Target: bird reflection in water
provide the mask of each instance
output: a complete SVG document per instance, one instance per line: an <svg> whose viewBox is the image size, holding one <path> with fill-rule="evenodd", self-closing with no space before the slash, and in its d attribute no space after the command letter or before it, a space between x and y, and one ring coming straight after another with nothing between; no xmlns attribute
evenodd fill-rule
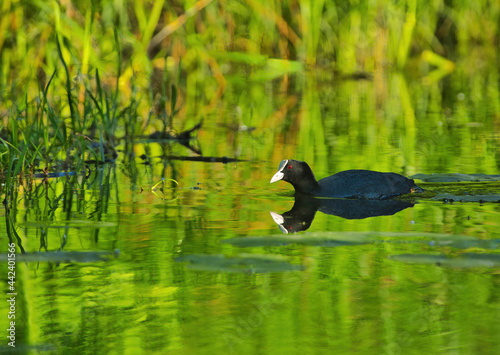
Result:
<svg viewBox="0 0 500 355"><path fill-rule="evenodd" d="M314 218L317 211L327 214L349 219L363 219L371 217L392 215L407 208L415 206L413 202L398 200L382 200L348 199L317 198L310 196L296 193L294 205L291 210L280 215L274 212L270 212L273 219L283 233L288 234L307 230L310 226Z"/></svg>

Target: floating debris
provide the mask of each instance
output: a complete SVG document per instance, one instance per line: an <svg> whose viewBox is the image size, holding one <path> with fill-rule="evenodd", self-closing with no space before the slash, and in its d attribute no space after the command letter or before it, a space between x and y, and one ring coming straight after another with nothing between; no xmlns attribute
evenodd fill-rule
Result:
<svg viewBox="0 0 500 355"><path fill-rule="evenodd" d="M172 132L162 131L164 132L158 131L153 133L149 135L148 139L154 141L168 141L177 142L193 151L194 152L201 155L202 153L200 148L193 146L189 141L195 139L195 137L193 137L193 133L200 129L202 126L202 121L192 128L181 132L177 134Z"/></svg>
<svg viewBox="0 0 500 355"><path fill-rule="evenodd" d="M241 159L225 157L216 157L194 156L180 156L168 155L161 158L172 160L194 161L204 162L217 163L224 163L224 164L232 162L242 162L247 161Z"/></svg>
<svg viewBox="0 0 500 355"><path fill-rule="evenodd" d="M22 253L17 253L15 258L17 262L55 262L59 263L64 262L78 262L82 263L102 261L106 261L119 255L119 250L115 250L114 252L100 251L50 251L44 252ZM7 254L0 254L0 261L7 261Z"/></svg>
<svg viewBox="0 0 500 355"><path fill-rule="evenodd" d="M438 173L434 174L417 174L410 177L413 179L418 179L424 182L471 182L496 181L500 181L500 175L474 174L469 174L449 173L441 174Z"/></svg>
<svg viewBox="0 0 500 355"><path fill-rule="evenodd" d="M500 202L500 194L483 195L485 194L477 195L460 195L445 193L442 194L439 194L431 198L433 200L444 201L449 203L456 202Z"/></svg>
<svg viewBox="0 0 500 355"><path fill-rule="evenodd" d="M469 253L456 256L450 256L442 254L437 255L419 254L403 254L390 256L389 258L393 260L411 264L434 264L438 266L458 268L489 267L496 267L500 266L500 254L480 254Z"/></svg>
<svg viewBox="0 0 500 355"><path fill-rule="evenodd" d="M323 232L309 233L279 236L274 235L257 237L240 237L221 240L221 243L225 243L240 247L258 247L283 246L293 244L323 247L332 247L381 243L424 243L434 247L440 247L444 246L464 249L474 247L493 249L499 248L500 240L483 240L470 236L439 233L415 232Z"/></svg>
<svg viewBox="0 0 500 355"><path fill-rule="evenodd" d="M237 272L244 273L259 273L274 272L297 271L303 270L302 265L291 264L285 259L280 257L265 255L244 254L234 257L229 257L222 255L189 254L176 258L175 261L180 262L185 262L188 268L196 270L205 271Z"/></svg>

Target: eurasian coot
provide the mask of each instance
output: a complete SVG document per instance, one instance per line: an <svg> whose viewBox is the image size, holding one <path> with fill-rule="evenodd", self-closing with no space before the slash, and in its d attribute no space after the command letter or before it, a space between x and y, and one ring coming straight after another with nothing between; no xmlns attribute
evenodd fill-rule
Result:
<svg viewBox="0 0 500 355"><path fill-rule="evenodd" d="M367 199L386 199L400 195L424 191L414 183L414 181L396 173L384 173L366 170L350 170L344 171L317 181L310 167L305 162L294 160L283 160L280 164L278 170L271 180L271 183L281 180L287 181L292 184L296 192L319 197L354 198Z"/></svg>

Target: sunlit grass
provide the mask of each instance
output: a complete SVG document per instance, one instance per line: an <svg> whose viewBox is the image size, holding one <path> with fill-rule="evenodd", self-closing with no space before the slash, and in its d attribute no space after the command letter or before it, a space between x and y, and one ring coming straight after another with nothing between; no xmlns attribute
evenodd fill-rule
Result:
<svg viewBox="0 0 500 355"><path fill-rule="evenodd" d="M396 68L403 71L397 95L379 90L375 95L385 104L394 99L401 108L393 114L403 117L404 137L399 147L403 153L403 164L412 172L416 159L416 143L422 127L416 120L422 99L413 85L407 84L405 74L415 78L433 91L451 74L458 74L451 84L458 97L466 97L488 121L495 117L481 106L478 93L484 89L498 115L500 105L495 47L499 37L498 18L500 4L490 1L447 4L410 2L408 6L385 1L371 3L320 1L281 2L252 0L235 2L205 0L181 3L131 1L119 3L104 0L96 2L3 2L0 30L0 130L1 134L0 169L4 177L11 177L35 167L81 165L87 159L105 161L119 142L159 131L178 130L212 116L220 108L222 97L236 93L250 81L260 90L273 80L286 89L291 75L315 75L333 80L340 74L367 72L384 73ZM306 157L325 153L322 104L314 92L317 88L314 79L308 78L305 82L301 111L298 140ZM263 91L242 97L238 124L266 127L277 125L266 121L284 116L271 103L260 105L266 96ZM354 125L360 118L361 102L349 101L347 119ZM467 105L457 105L457 119L466 124L471 120ZM283 98L283 113L290 107L300 108L291 99ZM439 99L436 110L445 110L446 103ZM379 116L368 107L366 115ZM226 125L233 118L227 117L220 120ZM375 84L381 88L379 77L375 75ZM487 85L478 84L487 76ZM430 95L435 99L441 94L437 92Z"/></svg>

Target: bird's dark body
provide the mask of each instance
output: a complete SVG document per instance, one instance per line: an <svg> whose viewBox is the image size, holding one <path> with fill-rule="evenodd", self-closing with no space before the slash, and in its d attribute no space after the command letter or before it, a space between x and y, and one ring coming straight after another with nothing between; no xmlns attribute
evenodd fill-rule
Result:
<svg viewBox="0 0 500 355"><path fill-rule="evenodd" d="M312 194L316 196L327 197L350 198L383 199L389 198L403 194L408 194L412 192L412 188L416 186L413 180L398 174L392 173L384 173L366 170L346 170L322 179L318 181L319 189Z"/></svg>
<svg viewBox="0 0 500 355"><path fill-rule="evenodd" d="M415 184L413 180L395 173L385 173L367 170L351 170L343 171L317 181L310 167L304 162L293 160L284 160L280 165L279 169L271 181L285 180L294 186L296 192L308 195L320 197L350 198L367 199L385 199L422 190Z"/></svg>

